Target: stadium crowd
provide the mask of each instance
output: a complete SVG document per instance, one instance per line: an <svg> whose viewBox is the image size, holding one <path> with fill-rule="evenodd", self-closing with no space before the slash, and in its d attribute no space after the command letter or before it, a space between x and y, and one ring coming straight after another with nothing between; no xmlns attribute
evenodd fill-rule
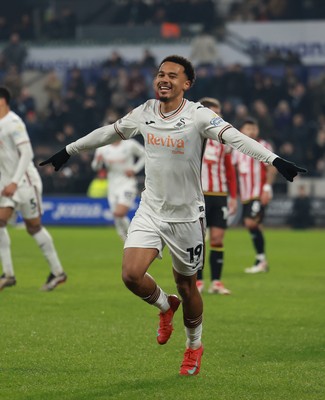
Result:
<svg viewBox="0 0 325 400"><path fill-rule="evenodd" d="M214 0L127 0L125 1L112 1L113 11L110 13L111 17L109 22L116 24L120 23L127 24L153 24L165 21L173 22L182 24L191 23L201 23L212 26L215 22L238 20L251 21L290 20L315 19L322 19L325 15L325 8L324 3L320 0Z"/></svg>
<svg viewBox="0 0 325 400"><path fill-rule="evenodd" d="M14 0L5 15L0 14L0 41L6 41L0 52L0 84L10 88L13 100L12 108L24 119L34 147L36 162L58 149L104 123L113 122L147 99L155 96L151 84L152 76L156 70L158 60L148 51L144 51L144 56L140 61L128 62L115 50L102 64L92 68L82 69L76 67L59 74L54 70L47 71L44 89L47 97L46 104L41 107L25 85L22 76L28 51L25 41L34 39L35 29L29 8L17 8L21 13L8 12L18 3ZM308 168L310 176L325 176L325 70L321 67L304 66L296 55L290 53L285 59L275 54L270 54L265 66L253 67L215 63L197 65L197 82L188 93L188 99L196 101L205 96L216 97L222 102L224 119L237 126L248 115L255 117L260 125L261 137L270 140L278 154ZM115 1L110 4L112 23L135 24L147 24L157 20L188 23L204 21L206 27L216 21L220 4L227 5L228 9L223 17L228 20L266 20L302 18L316 19L324 14L321 2L317 0L304 1L294 1L294 8L291 0L236 1L215 3L211 0L195 1L161 1L127 0L122 2ZM84 154L54 177L51 168L44 168L41 172L46 193L85 193L94 174L90 167L92 154ZM58 34L65 38L73 38L77 20L74 8L65 7L55 10L49 6L44 14L45 36L49 37ZM289 8L295 15L286 15Z"/></svg>
<svg viewBox="0 0 325 400"><path fill-rule="evenodd" d="M202 65L197 67L197 81L188 94L188 98L195 101L205 96L218 97L222 103L224 119L236 126L248 115L255 117L260 125L261 137L271 141L278 154L308 168L310 176L325 176L325 74L322 68L314 68L298 65L278 65L263 67L243 67L239 65ZM150 51L146 51L142 60L131 63L124 60L118 52L114 51L101 65L93 68L81 69L76 67L66 71L63 78L53 70L47 72L44 90L48 96L45 108L41 109L37 105L35 99L23 84L20 71L17 65L5 63L6 67L1 70L0 84L8 87L12 93L13 99L12 109L24 119L34 147L36 162L58 149L104 123L113 122L141 103L154 96L150 81L156 69L156 61ZM51 169L42 169L42 173L46 192L67 192L84 193L93 175L90 165L92 155L84 154L61 172L65 178L53 176ZM6 57L2 51L2 61Z"/></svg>
<svg viewBox="0 0 325 400"><path fill-rule="evenodd" d="M136 25L155 26L166 22L183 25L190 24L200 24L211 29L230 21L264 21L293 20L317 20L325 18L325 3L320 0L187 0L113 0L105 4L95 1L85 6L82 2L70 2L68 6L66 1L62 0L51 1L33 0L23 2L19 0L11 0L0 13L0 42L8 39L13 31L17 32L23 40L59 40L74 39L76 35L76 30L79 25L98 24L132 26Z"/></svg>

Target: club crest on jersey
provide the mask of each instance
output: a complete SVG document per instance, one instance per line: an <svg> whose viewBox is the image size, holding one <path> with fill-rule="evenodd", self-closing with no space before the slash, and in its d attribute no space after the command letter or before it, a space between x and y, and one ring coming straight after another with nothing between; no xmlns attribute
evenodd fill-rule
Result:
<svg viewBox="0 0 325 400"><path fill-rule="evenodd" d="M210 122L210 124L217 127L221 125L223 122L224 124L224 120L220 117L217 117L213 118Z"/></svg>
<svg viewBox="0 0 325 400"><path fill-rule="evenodd" d="M175 129L179 129L185 126L185 119L183 118L181 118L178 123L174 126Z"/></svg>

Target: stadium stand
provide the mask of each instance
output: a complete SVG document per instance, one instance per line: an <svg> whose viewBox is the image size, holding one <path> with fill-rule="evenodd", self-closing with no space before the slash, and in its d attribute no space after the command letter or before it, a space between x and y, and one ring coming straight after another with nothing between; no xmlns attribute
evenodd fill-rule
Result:
<svg viewBox="0 0 325 400"><path fill-rule="evenodd" d="M127 60L117 51L110 53L102 64L91 67L79 67L41 70L27 68L24 57L20 59L20 65L14 65L5 49L9 47L11 34L18 32L20 53L28 52L29 43L43 43L50 47L55 39L68 43L77 36L82 26L100 25L138 27L145 37L149 26L166 22L172 22L188 29L181 29L181 37L172 39L182 41L189 32L192 39L201 26L208 27L222 26L233 20L267 20L317 19L324 17L324 6L315 0L307 2L295 1L293 8L290 0L280 1L271 0L259 1L147 1L94 1L90 6L88 1L78 1L78 8L73 8L74 3L59 0L46 4L37 0L22 2L13 0L5 11L0 13L0 39L1 43L0 64L0 84L8 86L13 94L13 110L24 118L34 146L36 163L63 145L97 127L106 121L116 119L147 99L153 96L150 79L155 70L157 60L149 50L136 60ZM192 101L205 96L218 97L223 104L224 118L236 126L247 114L254 115L261 127L261 136L273 142L276 152L308 168L310 177L325 177L325 95L325 73L322 65L304 65L297 54L263 53L264 61L260 64L243 65L235 64L228 65L214 64L197 66L197 82L188 95ZM91 155L86 154L72 162L57 176L46 168L41 171L44 184L45 193L85 193L93 175L90 166ZM212 31L220 41L226 38L217 35L218 31ZM288 8L296 10L294 14L288 15ZM239 44L245 52L246 41Z"/></svg>

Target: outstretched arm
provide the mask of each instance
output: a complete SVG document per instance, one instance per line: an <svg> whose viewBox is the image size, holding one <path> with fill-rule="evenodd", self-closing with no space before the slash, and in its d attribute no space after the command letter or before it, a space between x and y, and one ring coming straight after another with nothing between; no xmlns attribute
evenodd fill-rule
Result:
<svg viewBox="0 0 325 400"><path fill-rule="evenodd" d="M293 182L293 178L300 172L305 173L308 171L304 168L302 168L289 161L282 159L259 143L255 140L248 137L240 132L236 129L231 126L229 128L225 129L219 137L223 143L226 143L243 153L248 155L260 161L265 162L275 167L279 171L281 175L285 177L288 181Z"/></svg>
<svg viewBox="0 0 325 400"><path fill-rule="evenodd" d="M63 149L38 165L42 166L48 164L52 164L56 172L67 162L71 155L77 154L83 151L90 150L109 144L121 139L127 139L139 133L138 124L139 115L142 113L143 105L141 105L125 116L113 124L104 126L93 131L87 135L68 145Z"/></svg>
<svg viewBox="0 0 325 400"><path fill-rule="evenodd" d="M52 164L57 172L69 159L71 155L74 155L80 152L97 148L114 142L121 139L113 124L111 125L104 126L93 131L87 135L81 138L76 141L71 143L48 159L44 161L39 164L41 166L48 164Z"/></svg>
<svg viewBox="0 0 325 400"><path fill-rule="evenodd" d="M293 178L299 173L297 172L304 173L308 173L307 169L303 168L302 168L291 162L286 160L279 157L277 157L273 162L273 164L276 168L288 181L293 182Z"/></svg>
<svg viewBox="0 0 325 400"><path fill-rule="evenodd" d="M294 177L300 172L305 173L308 171L304 168L302 168L289 161L282 159L259 143L255 140L243 134L219 116L206 108L198 108L196 111L196 122L200 133L201 131L205 138L210 138L218 141L224 144L227 144L241 152L260 161L274 166L287 180L292 182Z"/></svg>

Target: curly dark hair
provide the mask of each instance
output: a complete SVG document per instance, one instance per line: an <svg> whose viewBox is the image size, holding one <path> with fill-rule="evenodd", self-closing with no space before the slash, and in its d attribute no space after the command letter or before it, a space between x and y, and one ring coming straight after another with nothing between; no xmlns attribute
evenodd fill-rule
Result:
<svg viewBox="0 0 325 400"><path fill-rule="evenodd" d="M194 68L191 62L186 58L181 56L175 55L171 55L164 58L159 65L159 69L164 62L172 62L183 66L184 68L185 73L188 79L191 83L192 87L195 81L196 77L196 76Z"/></svg>
<svg viewBox="0 0 325 400"><path fill-rule="evenodd" d="M9 104L11 99L11 95L9 90L6 87L2 87L1 85L0 90L0 98L6 99L5 100L7 104Z"/></svg>
<svg viewBox="0 0 325 400"><path fill-rule="evenodd" d="M238 129L241 129L244 125L248 124L249 125L254 125L258 126L258 120L253 117L249 116L244 119L243 119L239 125Z"/></svg>

